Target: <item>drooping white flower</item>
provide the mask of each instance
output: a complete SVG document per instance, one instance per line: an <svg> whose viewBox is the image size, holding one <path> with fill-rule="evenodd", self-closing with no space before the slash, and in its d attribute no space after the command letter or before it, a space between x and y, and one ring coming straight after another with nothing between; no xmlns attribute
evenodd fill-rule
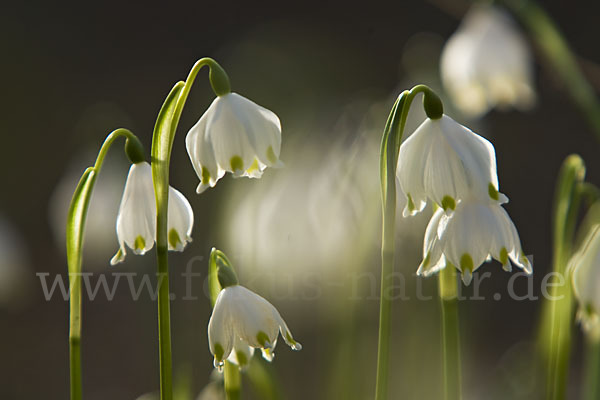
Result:
<svg viewBox="0 0 600 400"><path fill-rule="evenodd" d="M446 44L441 57L441 73L443 84L456 105L464 112L472 116L479 116L494 107L515 106L522 109L529 107L536 101L532 81L532 61L529 46L508 14L497 8L490 5L476 5L468 12L457 32L453 34Z"/></svg>
<svg viewBox="0 0 600 400"><path fill-rule="evenodd" d="M456 267L462 274L462 281L469 286L474 271L479 268L484 261L489 261L493 258L499 261L507 272L512 270L510 261L528 274L532 274L532 266L522 250L520 240L515 226L507 213L498 203L482 202L472 198L467 198L458 203L455 210L450 214L446 214L442 209L438 209L432 218L426 230L423 252L423 260L417 271L417 275L428 276L450 265Z"/></svg>
<svg viewBox="0 0 600 400"><path fill-rule="evenodd" d="M428 199L432 200L446 210L453 210L460 199L474 197L487 202L491 201L503 203L509 201L504 195L498 192L498 181L494 146L490 142L444 114L440 119L427 118L408 139L403 142L400 148L397 169L397 175L402 190L406 195L407 201L402 216L414 215L425 208Z"/></svg>
<svg viewBox="0 0 600 400"><path fill-rule="evenodd" d="M569 270L572 274L572 283L575 296L579 303L579 308L577 317L586 333L592 335L596 338L600 338L600 229L600 225L594 225L591 229L580 249L574 254L569 263Z"/></svg>
<svg viewBox="0 0 600 400"><path fill-rule="evenodd" d="M112 266L123 261L126 254L126 245L133 250L135 254L142 255L153 247L156 235L156 205L152 177L151 165L146 162L131 164L117 218L116 229L120 248L110 262ZM191 233L193 225L193 211L187 199L178 191L169 186L168 217L168 242L169 250L182 251L187 243L191 241Z"/></svg>
<svg viewBox="0 0 600 400"><path fill-rule="evenodd" d="M264 108L236 93L230 93L217 97L200 119L189 131L186 138L186 147L193 166L201 182L196 189L199 194L209 187L214 187L219 179L228 171L236 177L246 176L253 178L260 178L266 167L278 167L282 165L279 159L281 143L281 127L279 119L273 112Z"/></svg>
<svg viewBox="0 0 600 400"><path fill-rule="evenodd" d="M260 348L265 359L271 362L279 333L281 334L287 344L294 350L299 350L303 347L295 341L285 322L273 305L260 296L240 285L233 285L224 288L218 295L208 326L208 335L210 351L214 356L214 365L219 369L230 356L233 350L241 350L246 354L243 344L252 348ZM236 354L239 366L240 355Z"/></svg>

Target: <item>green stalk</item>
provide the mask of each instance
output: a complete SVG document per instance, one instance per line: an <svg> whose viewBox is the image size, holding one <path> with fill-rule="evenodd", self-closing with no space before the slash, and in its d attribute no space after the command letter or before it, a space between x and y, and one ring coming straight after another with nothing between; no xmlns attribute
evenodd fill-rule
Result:
<svg viewBox="0 0 600 400"><path fill-rule="evenodd" d="M532 0L501 0L500 2L509 6L527 28L536 44L565 84L564 86L574 103L578 106L596 135L596 139L600 140L600 103L592 87L579 67L575 56L558 28L544 10Z"/></svg>
<svg viewBox="0 0 600 400"><path fill-rule="evenodd" d="M461 389L461 371L460 348L460 339L457 296L458 294L456 269L452 264L440 271L438 279L440 302L442 313L443 378L444 400L458 400L462 398Z"/></svg>
<svg viewBox="0 0 600 400"><path fill-rule="evenodd" d="M553 244L554 248L553 261L553 272L564 279L565 284L552 286L549 292L550 298L545 301L543 308L539 336L542 360L547 365L546 380L546 400L558 400L565 399L570 355L573 320L573 295L567 272L567 263L572 254L575 231L581 195L577 189L585 174L585 167L581 158L576 155L570 155L564 162L559 175L555 196L555 202L553 214Z"/></svg>
<svg viewBox="0 0 600 400"><path fill-rule="evenodd" d="M70 288L70 295L69 299L70 305L69 341L70 361L70 395L72 400L82 400L81 348L81 322L82 306L81 285L82 255L85 227L89 205L97 177L102 167L105 157L114 141L120 137L125 137L129 144L133 143L134 147L141 148L141 144L135 135L126 129L120 128L110 133L105 140L99 152L94 166L85 170L76 188L71 201L68 213L66 227L66 248Z"/></svg>
<svg viewBox="0 0 600 400"><path fill-rule="evenodd" d="M213 89L218 96L230 92L228 77L216 61L209 58L203 58L194 65L185 83L179 81L172 89L162 107L156 122L154 130L152 148L152 171L157 209L156 239L157 251L157 264L159 288L158 295L158 321L159 341L160 391L161 400L172 400L172 365L170 319L170 299L168 253L168 211L169 169L172 147L179 121L187 98L199 70L205 66L209 66L210 70L209 77Z"/></svg>
<svg viewBox="0 0 600 400"><path fill-rule="evenodd" d="M241 399L241 375L238 366L227 361L226 360L224 368L224 382L226 397L227 400L237 400Z"/></svg>
<svg viewBox="0 0 600 400"><path fill-rule="evenodd" d="M396 187L396 171L401 141L411 103L415 96L420 93L424 93L424 105L428 115L437 118L441 117L442 107L439 98L426 85L417 85L409 91L404 91L396 101L389 115L383 134L380 153L380 172L383 214L382 241L381 257L382 261L380 299L380 308L376 388L375 400L384 400L388 399L388 377L390 346L391 322L391 298L387 294L391 292L392 278L394 270L395 256Z"/></svg>
<svg viewBox="0 0 600 400"><path fill-rule="evenodd" d="M596 400L600 398L600 338L594 337L591 335L586 335L585 354L586 364L584 374L585 374L584 381L584 391L583 400Z"/></svg>

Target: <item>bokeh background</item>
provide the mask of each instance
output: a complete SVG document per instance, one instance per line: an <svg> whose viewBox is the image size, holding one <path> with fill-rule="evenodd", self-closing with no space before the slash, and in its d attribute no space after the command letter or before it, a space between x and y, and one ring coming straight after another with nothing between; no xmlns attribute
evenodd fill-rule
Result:
<svg viewBox="0 0 600 400"><path fill-rule="evenodd" d="M171 255L173 352L176 385L193 400L211 380L212 364L205 333L211 309L203 288L209 251L214 245L229 254L243 282L275 304L304 348L296 354L280 343L273 365L260 364L276 377L281 395L289 399L368 399L374 387L378 310L380 211L377 162L379 139L390 107L400 91L422 82L443 93L439 75L439 56L445 40L455 31L469 3L435 0L385 3L347 2L118 2L11 2L0 15L2 54L2 94L0 233L0 399L64 399L68 397L68 303L57 293L47 302L42 289L40 273L51 283L58 274L65 278L64 221L70 197L80 174L93 160L105 136L116 127L128 127L149 147L154 121L166 94L176 81L185 79L194 61L204 56L215 57L230 74L233 90L278 113L283 125L282 170L268 170L262 180L234 180L228 176L202 195L195 195L197 180L185 150L184 136L215 97L202 70L184 111L173 152L170 183L188 197L195 211L194 241L183 253ZM525 251L534 256L533 294L539 297L541 281L551 262L551 204L556 174L564 157L578 152L587 163L589 181L600 184L599 144L550 65L533 46L538 103L530 112L492 111L479 120L470 120L456 111L452 116L495 143L501 190L512 199L506 207L519 230ZM509 299L506 289L511 277L494 262L481 268L493 274L479 286L484 301L461 301L465 399L535 399L537 378L528 367L541 301ZM101 294L84 302L83 345L84 393L87 399L134 399L158 389L156 302L144 293L134 302L128 284L120 282L111 301ZM398 238L398 297L393 310L392 392L405 399L440 399L441 364L439 315L435 279L420 280L413 275L419 262L426 216L400 223ZM154 280L154 251L143 257L129 256L124 264L111 268L108 263L118 246L113 226L128 167L120 145L115 145L100 176L88 223L84 262L94 284L103 274L111 284L114 272L136 272L135 285L147 274ZM588 79L600 89L600 49L597 44L600 2L551 0L543 4L577 54ZM577 347L572 362L571 396L578 392L581 356ZM182 300L188 289L181 275L187 268L201 275L192 279L192 299ZM416 101L408 125L413 130L424 117ZM517 294L528 291L525 278L514 281ZM245 380L247 398L258 398L249 383ZM416 293L434 297L418 300Z"/></svg>

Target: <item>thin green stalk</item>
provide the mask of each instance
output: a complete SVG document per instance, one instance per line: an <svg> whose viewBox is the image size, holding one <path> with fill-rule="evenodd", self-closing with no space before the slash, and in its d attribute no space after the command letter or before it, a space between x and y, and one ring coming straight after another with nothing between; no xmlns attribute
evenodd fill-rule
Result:
<svg viewBox="0 0 600 400"><path fill-rule="evenodd" d="M377 370L375 400L384 400L388 399L388 377L390 346L391 322L391 296L390 296L395 259L395 231L396 209L396 171L400 145L411 103L415 96L420 93L424 93L424 104L427 114L435 113L437 118L441 117L442 107L438 97L426 85L417 85L409 91L404 91L396 101L387 120L382 139L380 154L380 171L383 213L382 244L381 256L382 260L381 280Z"/></svg>
<svg viewBox="0 0 600 400"><path fill-rule="evenodd" d="M227 361L226 360L224 368L224 382L226 398L228 400L237 400L241 399L241 375L238 366Z"/></svg>
<svg viewBox="0 0 600 400"><path fill-rule="evenodd" d="M579 67L575 56L558 28L544 10L532 0L502 0L501 2L509 6L529 30L533 39L565 84L565 88L575 104L579 107L596 135L597 139L600 140L600 102L597 97L594 90Z"/></svg>
<svg viewBox="0 0 600 400"><path fill-rule="evenodd" d="M585 167L581 158L576 155L570 155L564 162L559 175L555 196L555 201L553 215L553 272L564 281L563 285L550 286L549 297L545 302L543 308L539 334L539 339L542 361L547 365L546 382L546 399L551 400L558 400L565 399L568 375L568 368L570 355L573 320L573 296L567 273L567 263L572 254L575 230L581 196L578 190L579 183L583 181L585 174Z"/></svg>
<svg viewBox="0 0 600 400"><path fill-rule="evenodd" d="M158 280L159 284L158 299L159 358L160 368L160 390L161 400L172 400L172 361L171 346L170 313L169 269L168 260L168 204L169 182L169 169L172 147L180 118L189 93L199 70L205 66L209 66L210 70L209 76L212 87L217 95L223 95L230 91L228 77L216 61L209 58L203 58L194 65L186 81L177 83L170 92L161 109L154 128L152 148L152 171L157 209L156 235Z"/></svg>
<svg viewBox="0 0 600 400"><path fill-rule="evenodd" d="M98 154L95 164L84 171L73 195L69 208L66 226L66 238L67 258L70 287L70 295L69 299L70 305L69 341L70 359L70 394L72 400L82 400L81 348L81 322L82 306L81 287L82 253L86 220L92 193L98 175L102 167L105 157L114 141L120 137L125 137L128 142L135 142L137 146L141 146L137 137L127 129L120 128L110 133L105 140Z"/></svg>
<svg viewBox="0 0 600 400"><path fill-rule="evenodd" d="M592 337L592 335L586 335L585 354L585 360L586 364L584 374L585 374L584 381L584 391L583 400L596 400L600 398L600 338Z"/></svg>
<svg viewBox="0 0 600 400"><path fill-rule="evenodd" d="M458 295L456 268L450 264L440 272L438 277L440 302L442 313L443 378L444 400L458 400L462 398L461 389L461 371L460 348L460 340L457 293Z"/></svg>

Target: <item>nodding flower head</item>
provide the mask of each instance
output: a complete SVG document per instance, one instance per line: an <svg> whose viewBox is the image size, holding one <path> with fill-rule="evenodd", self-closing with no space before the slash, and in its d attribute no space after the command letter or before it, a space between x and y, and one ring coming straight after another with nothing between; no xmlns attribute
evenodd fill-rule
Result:
<svg viewBox="0 0 600 400"><path fill-rule="evenodd" d="M200 181L196 192L201 193L209 187L214 187L219 179L228 171L236 177L246 176L253 178L260 178L267 167L278 167L283 165L279 158L281 143L281 127L279 119L273 112L264 108L236 93L230 93L217 97L200 119L189 131L186 138L187 152Z"/></svg>
<svg viewBox="0 0 600 400"><path fill-rule="evenodd" d="M126 254L126 245L136 253L142 255L153 247L156 235L156 205L150 164L144 161L131 165L127 179L117 218L116 229L120 248L110 262L112 266L123 261ZM191 233L193 225L193 211L187 199L178 191L169 186L168 221L168 236L169 250L183 251L186 244L191 241Z"/></svg>
<svg viewBox="0 0 600 400"><path fill-rule="evenodd" d="M590 230L585 240L579 250L574 254L569 263L569 270L572 274L572 282L574 294L578 301L579 307L577 318L580 322L585 333L592 336L596 339L600 339L600 229L600 225L594 225Z"/></svg>
<svg viewBox="0 0 600 400"><path fill-rule="evenodd" d="M470 284L473 272L480 267L482 263L493 258L499 261L507 272L512 270L510 262L522 269L528 274L532 274L532 266L522 250L518 233L511 219L504 209L498 203L484 203L471 199L467 199L460 202L452 214L446 214L442 209L438 209L432 218L426 230L423 253L423 260L416 274L423 276L428 276L448 266L454 266L461 272L463 281L466 285Z"/></svg>
<svg viewBox="0 0 600 400"><path fill-rule="evenodd" d="M409 137L401 144L397 168L398 181L407 200L402 216L413 215L423 210L428 200L432 200L445 210L449 212L455 209L459 201L468 197L475 197L485 202L504 203L508 201L507 197L498 191L499 187L496 166L495 149L490 142L444 114L440 119L428 119Z"/></svg>
<svg viewBox="0 0 600 400"><path fill-rule="evenodd" d="M260 296L240 285L232 285L224 288L218 295L208 327L208 334L210 350L214 357L214 366L220 369L226 360L233 361L242 368L252 354L254 348L260 348L265 359L271 361L274 356L274 350L280 333L286 343L294 350L300 350L302 346L293 337L285 322L273 305Z"/></svg>

